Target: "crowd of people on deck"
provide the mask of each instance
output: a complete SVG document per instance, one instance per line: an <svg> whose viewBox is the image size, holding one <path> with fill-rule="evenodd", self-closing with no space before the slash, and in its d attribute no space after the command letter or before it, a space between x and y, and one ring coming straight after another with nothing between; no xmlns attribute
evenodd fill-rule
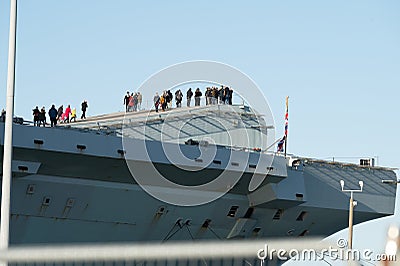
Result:
<svg viewBox="0 0 400 266"><path fill-rule="evenodd" d="M33 110L33 120L34 126L41 126L45 127L47 123L46 115L48 115L50 122L50 126L53 127L57 125L57 123L65 123L76 122L77 114L76 108L72 108L68 104L64 111L64 105L59 106L57 110L54 104L53 104L47 113L44 106L39 110L37 105ZM86 112L88 107L88 103L85 99L81 104L81 110L82 112L81 119L86 119Z"/></svg>
<svg viewBox="0 0 400 266"><path fill-rule="evenodd" d="M205 98L205 104L208 105L227 104L232 105L233 90L231 88L222 86L219 88L214 86L212 87L207 87L204 94ZM153 101L156 112L161 108L162 111L172 108L173 96L170 90L165 90L160 96L157 92L153 98ZM200 106L201 98L204 95L198 87L193 93L192 88L189 88L186 93L187 107L191 106L192 99L194 95L194 106ZM179 108L182 106L183 94L179 88L175 93L175 97L176 107Z"/></svg>
<svg viewBox="0 0 400 266"><path fill-rule="evenodd" d="M140 111L142 107L142 94L139 92L132 93L130 94L128 90L127 93L124 98L125 111L127 112Z"/></svg>
<svg viewBox="0 0 400 266"><path fill-rule="evenodd" d="M33 114L33 122L34 126L44 126L48 125L47 115L49 118L51 128L55 126L59 123L69 123L77 121L77 111L68 104L64 111L64 105L60 105L57 109L53 103L47 113L44 105L41 109L37 106L32 110ZM233 90L231 88L222 86L220 87L213 86L211 87L207 87L204 93L205 101L205 105L227 104L232 105ZM182 102L184 98L184 95L180 88L173 93L169 90L165 90L160 96L157 92L153 98L154 107L156 112L160 110L165 111L172 108L175 95L175 100L176 108L182 107ZM128 90L122 102L125 106L125 112L134 112L143 110L142 107L142 102L143 98L141 92L130 93ZM192 103L192 98L194 98L194 106L200 106L203 95L199 87L193 92L191 87L186 92L186 103L187 107L190 107ZM81 110L82 112L81 119L86 119L86 112L88 107L88 103L85 99L81 104ZM5 111L3 108L0 118L0 122L5 122Z"/></svg>
<svg viewBox="0 0 400 266"><path fill-rule="evenodd" d="M184 95L181 89L177 89L173 94L170 90L165 90L162 94L156 93L153 98L153 105L157 113L160 109L164 111L173 107L173 101L175 97L176 108L182 107L182 102L184 98ZM204 93L205 101L205 105L209 105L226 104L232 105L233 90L231 88L222 86L220 87L213 86L211 87L207 87ZM123 103L125 106L125 112L134 112L143 110L142 107L142 100L143 102L142 94L139 92L130 93L128 90L123 99ZM186 103L187 107L190 107L192 103L192 99L194 98L194 106L200 106L201 101L203 94L199 87L193 92L191 87L186 92Z"/></svg>
<svg viewBox="0 0 400 266"><path fill-rule="evenodd" d="M33 114L33 126L44 127L48 124L47 115L50 122L50 126L53 127L57 125L57 123L69 123L77 121L77 110L69 105L68 104L64 111L64 105L60 105L57 109L53 103L47 113L44 105L41 109L37 106L32 110ZM160 110L165 111L172 108L174 97L175 99L176 108L182 107L182 102L184 98L184 95L180 88L173 93L169 90L165 90L160 96L157 92L153 98L154 107L157 113ZM206 105L227 104L232 105L233 90L231 88L222 86L220 87L212 86L214 87L207 87L204 93ZM125 112L134 112L142 110L142 94L139 92L130 93L128 90L127 93L124 97L123 103L125 106ZM200 106L201 99L204 95L198 87L193 93L192 88L189 88L186 92L186 103L187 107L190 107L192 102L192 98L194 98L194 106ZM86 112L88 107L88 103L85 99L81 104L81 110L82 112L81 119L86 119ZM3 108L0 119L2 123L5 121L5 112Z"/></svg>
<svg viewBox="0 0 400 266"><path fill-rule="evenodd" d="M68 104L64 111L64 105L60 105L57 109L53 103L47 113L44 105L41 109L37 106L32 110L33 114L33 125L39 127L49 125L53 127L57 125L57 123L69 123L77 121L77 110L69 105ZM153 99L153 105L157 113L160 110L165 111L173 107L173 100L175 99L176 108L182 107L182 102L184 98L184 93L178 88L173 94L170 90L165 90L160 96L157 91ZM210 87L207 87L204 93L205 105L227 104L232 105L233 90L229 87L223 86L218 87L214 86ZM125 106L125 112L134 112L143 110L142 105L143 98L141 92L131 92L127 91L126 95L124 96L123 103ZM203 94L199 87L193 92L191 87L186 92L186 103L187 107L190 107L192 103L192 99L194 99L194 106L200 106ZM85 99L81 104L81 110L82 112L81 119L86 119L86 112L88 107L88 103ZM5 112L3 108L0 118L0 122L5 122ZM48 116L50 123L48 123L47 116Z"/></svg>

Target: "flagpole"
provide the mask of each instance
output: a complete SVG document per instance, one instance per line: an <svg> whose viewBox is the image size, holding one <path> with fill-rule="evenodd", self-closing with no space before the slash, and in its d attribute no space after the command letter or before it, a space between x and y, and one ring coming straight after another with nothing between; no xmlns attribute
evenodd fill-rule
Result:
<svg viewBox="0 0 400 266"><path fill-rule="evenodd" d="M285 121L285 141L284 154L285 158L287 154L287 148L288 132L288 109L289 111L288 106L288 102L289 96L286 96L286 104Z"/></svg>
<svg viewBox="0 0 400 266"><path fill-rule="evenodd" d="M10 22L9 43L8 66L7 88L6 109L6 113L4 137L3 173L2 178L1 216L0 231L0 249L8 249L9 243L10 206L11 182L12 170L11 166L12 162L12 132L14 109L15 68L16 46L16 30L17 8L17 0L11 0L10 11ZM4 262L0 262L0 265L8 265Z"/></svg>

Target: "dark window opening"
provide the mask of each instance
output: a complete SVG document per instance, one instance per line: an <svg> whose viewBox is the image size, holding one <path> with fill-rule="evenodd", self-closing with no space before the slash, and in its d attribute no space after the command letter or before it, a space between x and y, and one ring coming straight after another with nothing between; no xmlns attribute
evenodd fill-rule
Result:
<svg viewBox="0 0 400 266"><path fill-rule="evenodd" d="M235 217L237 211L239 207L240 206L231 206L231 207L227 215L227 216L231 217Z"/></svg>
<svg viewBox="0 0 400 266"><path fill-rule="evenodd" d="M281 219L281 217L283 213L283 209L278 209L274 215L273 218L273 220L277 220Z"/></svg>
<svg viewBox="0 0 400 266"><path fill-rule="evenodd" d="M36 185L30 184L29 186L28 184L27 191L26 193L29 194L34 194L35 186Z"/></svg>
<svg viewBox="0 0 400 266"><path fill-rule="evenodd" d="M34 140L34 144L36 144L40 145L44 144L44 141L43 140L35 139Z"/></svg>
<svg viewBox="0 0 400 266"><path fill-rule="evenodd" d="M299 200L303 200L303 194L301 193L296 193L295 196L296 194L296 199Z"/></svg>
<svg viewBox="0 0 400 266"><path fill-rule="evenodd" d="M87 148L85 147L87 146L78 144L76 147L81 150L85 150Z"/></svg>
<svg viewBox="0 0 400 266"><path fill-rule="evenodd" d="M246 212L244 216L244 218L250 218L252 215L254 211L254 208L253 207L249 207Z"/></svg>
<svg viewBox="0 0 400 266"><path fill-rule="evenodd" d="M49 197L44 197L42 204L46 206L49 206L51 201L51 198Z"/></svg>
<svg viewBox="0 0 400 266"><path fill-rule="evenodd" d="M18 170L23 171L23 172L28 171L28 167L27 166L19 165L18 168Z"/></svg>

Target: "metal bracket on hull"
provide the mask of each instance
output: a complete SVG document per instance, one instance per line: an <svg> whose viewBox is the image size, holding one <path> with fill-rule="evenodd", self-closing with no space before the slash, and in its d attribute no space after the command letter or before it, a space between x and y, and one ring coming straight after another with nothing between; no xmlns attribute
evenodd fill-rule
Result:
<svg viewBox="0 0 400 266"><path fill-rule="evenodd" d="M240 237L245 237L253 228L257 221L253 219L245 218L238 218L236 221L235 225L232 228L230 232L227 237L228 239Z"/></svg>

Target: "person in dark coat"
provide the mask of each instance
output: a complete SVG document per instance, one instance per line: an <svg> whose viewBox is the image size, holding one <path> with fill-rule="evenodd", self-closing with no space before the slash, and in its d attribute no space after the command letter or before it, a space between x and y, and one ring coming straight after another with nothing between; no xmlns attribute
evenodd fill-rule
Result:
<svg viewBox="0 0 400 266"><path fill-rule="evenodd" d="M33 116L34 126L39 126L39 116L40 112L38 108L38 106L36 106L34 110L33 108Z"/></svg>
<svg viewBox="0 0 400 266"><path fill-rule="evenodd" d="M0 120L1 122L5 122L6 115L6 111L3 109L2 108Z"/></svg>
<svg viewBox="0 0 400 266"><path fill-rule="evenodd" d="M63 105L61 105L58 109L57 115L57 119L60 121L62 121L63 109Z"/></svg>
<svg viewBox="0 0 400 266"><path fill-rule="evenodd" d="M200 106L200 98L201 100L202 93L198 87L195 92L195 106Z"/></svg>
<svg viewBox="0 0 400 266"><path fill-rule="evenodd" d="M43 125L43 127L45 127L46 121L46 116L45 107L42 107L39 114L39 127L42 123Z"/></svg>
<svg viewBox="0 0 400 266"><path fill-rule="evenodd" d="M167 92L168 99L167 97L168 101L167 99L168 108L172 108L173 95L171 91L169 89Z"/></svg>
<svg viewBox="0 0 400 266"><path fill-rule="evenodd" d="M191 97L192 99L193 93L191 89L190 87L189 90L187 92L187 107L190 107Z"/></svg>
<svg viewBox="0 0 400 266"><path fill-rule="evenodd" d="M183 95L180 89L179 89L175 92L176 106L177 108L181 107L181 103L182 101Z"/></svg>
<svg viewBox="0 0 400 266"><path fill-rule="evenodd" d="M86 111L88 107L87 101L85 100L84 100L81 105L82 115L81 114L81 119L86 119Z"/></svg>
<svg viewBox="0 0 400 266"><path fill-rule="evenodd" d="M230 92L229 88L227 87L225 87L224 90L224 102L225 104L229 104Z"/></svg>
<svg viewBox="0 0 400 266"><path fill-rule="evenodd" d="M56 109L54 103L48 112L50 118L51 126L52 127L56 126L57 122L57 115L58 113Z"/></svg>
<svg viewBox="0 0 400 266"><path fill-rule="evenodd" d="M164 91L164 92L163 96L164 95L165 102L165 106L164 110L165 109L169 107L170 100L171 102L170 93L169 95L168 91Z"/></svg>
<svg viewBox="0 0 400 266"><path fill-rule="evenodd" d="M128 112L128 107L130 99L130 95L128 90L127 93L124 98L124 103L126 107L126 112Z"/></svg>
<svg viewBox="0 0 400 266"><path fill-rule="evenodd" d="M229 105L232 105L233 91L233 90L231 87L229 90L229 96L228 101Z"/></svg>

